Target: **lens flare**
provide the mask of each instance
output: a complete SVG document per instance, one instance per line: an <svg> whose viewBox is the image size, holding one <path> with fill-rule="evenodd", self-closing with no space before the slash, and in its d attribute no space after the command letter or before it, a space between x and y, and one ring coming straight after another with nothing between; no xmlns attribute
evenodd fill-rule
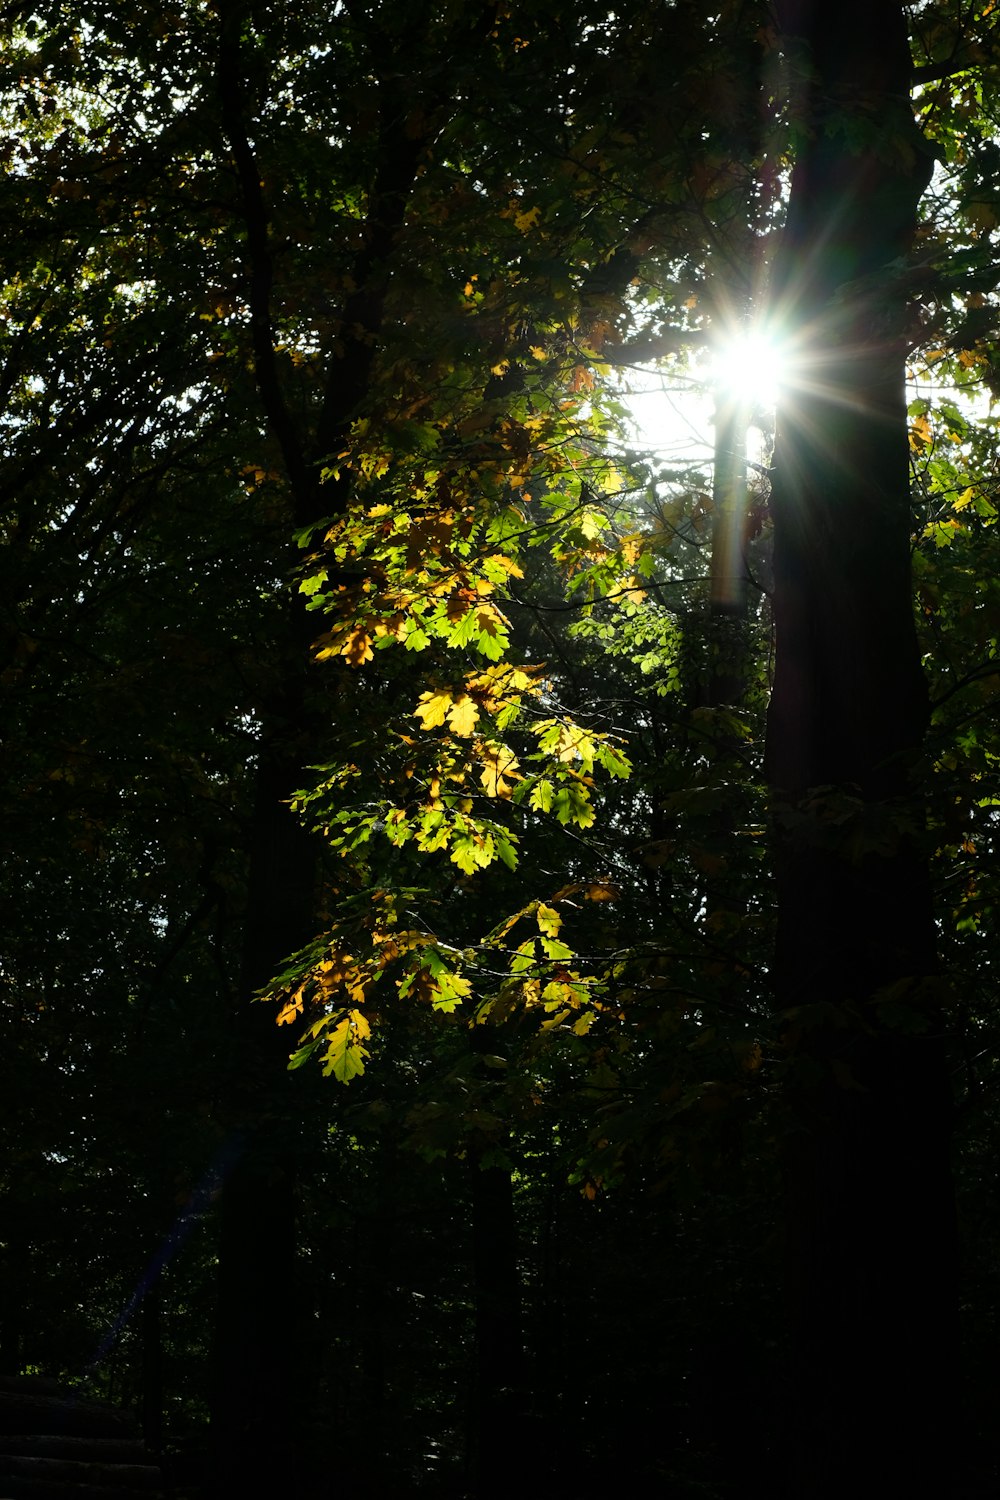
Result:
<svg viewBox="0 0 1000 1500"><path fill-rule="evenodd" d="M718 344L713 356L713 372L715 384L720 391L750 408L772 408L776 403L781 382L783 360L782 351L775 340L761 333L745 333Z"/></svg>

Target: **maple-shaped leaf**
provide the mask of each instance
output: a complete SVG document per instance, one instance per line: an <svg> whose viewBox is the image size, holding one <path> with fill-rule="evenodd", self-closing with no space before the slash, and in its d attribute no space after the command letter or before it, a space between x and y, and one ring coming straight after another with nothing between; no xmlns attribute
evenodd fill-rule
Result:
<svg viewBox="0 0 1000 1500"><path fill-rule="evenodd" d="M554 793L553 783L546 779L542 779L533 786L530 794L529 803L532 809L546 813L550 811Z"/></svg>
<svg viewBox="0 0 1000 1500"><path fill-rule="evenodd" d="M562 726L557 743L555 747L558 760L562 763L568 763L573 761L581 751L580 748L586 738L576 727Z"/></svg>
<svg viewBox="0 0 1000 1500"><path fill-rule="evenodd" d="M585 787L570 785L557 790L552 806L561 825L565 826L573 822L583 828L591 826L596 818Z"/></svg>
<svg viewBox="0 0 1000 1500"><path fill-rule="evenodd" d="M339 949L333 949L329 957L319 962L316 967L315 977L322 988L331 990L347 981L358 972L353 957Z"/></svg>
<svg viewBox="0 0 1000 1500"><path fill-rule="evenodd" d="M480 781L488 796L496 798L510 797L512 782L506 778L519 778L519 766L516 758L506 746L493 742L484 742L482 746L483 765L480 774Z"/></svg>
<svg viewBox="0 0 1000 1500"><path fill-rule="evenodd" d="M444 724L445 718L452 706L452 697L450 692L446 690L422 692L414 715L422 719L423 728L427 730Z"/></svg>
<svg viewBox="0 0 1000 1500"><path fill-rule="evenodd" d="M463 693L453 703L447 713L448 722L456 734L463 737L468 737L472 735L475 725L479 718L479 710L473 699L467 694Z"/></svg>
<svg viewBox="0 0 1000 1500"><path fill-rule="evenodd" d="M358 627L351 631L341 649L341 654L346 657L350 665L358 667L373 659L373 652L371 648L371 637L365 629Z"/></svg>
<svg viewBox="0 0 1000 1500"><path fill-rule="evenodd" d="M435 992L431 996L431 1004L435 1010L449 1014L471 995L471 981L463 976L443 970L435 976Z"/></svg>
<svg viewBox="0 0 1000 1500"><path fill-rule="evenodd" d="M326 1076L332 1074L341 1082L346 1084L362 1073L369 1051L361 1043L370 1036L370 1024L360 1011L351 1010L324 1039L329 1043L323 1059L323 1071Z"/></svg>
<svg viewBox="0 0 1000 1500"><path fill-rule="evenodd" d="M300 985L296 991L290 997L277 1016L277 1025L289 1024L302 1012L304 1000L304 985Z"/></svg>
<svg viewBox="0 0 1000 1500"><path fill-rule="evenodd" d="M478 869L488 868L498 851L492 831L483 832L469 831L456 833L453 838L449 857L465 873L471 875Z"/></svg>
<svg viewBox="0 0 1000 1500"><path fill-rule="evenodd" d="M601 766L612 776L625 779L631 774L631 763L624 753L610 745L605 743L594 747L594 755Z"/></svg>
<svg viewBox="0 0 1000 1500"><path fill-rule="evenodd" d="M566 943L557 938L543 936L541 940L543 949L548 958L555 960L564 960L573 958L573 952Z"/></svg>
<svg viewBox="0 0 1000 1500"><path fill-rule="evenodd" d="M540 932L545 936L556 937L562 925L562 916L552 907L540 902L537 909L536 918Z"/></svg>
<svg viewBox="0 0 1000 1500"><path fill-rule="evenodd" d="M313 643L316 653L315 660L319 662L339 656L342 652L346 627L338 626L323 634Z"/></svg>
<svg viewBox="0 0 1000 1500"><path fill-rule="evenodd" d="M511 558L503 554L494 554L483 559L481 566L486 578L494 584L502 584L509 575L516 578L523 578L524 574L520 566Z"/></svg>
<svg viewBox="0 0 1000 1500"><path fill-rule="evenodd" d="M446 601L446 617L448 621L455 623L464 619L469 611L470 601L476 597L471 589L462 588L456 590L450 594Z"/></svg>

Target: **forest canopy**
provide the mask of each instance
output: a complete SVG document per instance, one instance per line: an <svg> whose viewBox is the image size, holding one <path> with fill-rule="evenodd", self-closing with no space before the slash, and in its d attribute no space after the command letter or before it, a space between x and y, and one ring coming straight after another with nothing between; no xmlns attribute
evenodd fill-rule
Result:
<svg viewBox="0 0 1000 1500"><path fill-rule="evenodd" d="M0 1017L5 1149L0 1167L0 1376L43 1375L137 1411L173 1496L502 1496L524 1481L568 1495L992 1495L1000 1463L991 1419L998 1241L996 940L1000 647L997 450L1000 391L1000 33L993 0L760 0L469 4L362 0L83 5L15 2L3 17L0 464ZM670 393L673 417L660 432L638 414L652 387Z"/></svg>

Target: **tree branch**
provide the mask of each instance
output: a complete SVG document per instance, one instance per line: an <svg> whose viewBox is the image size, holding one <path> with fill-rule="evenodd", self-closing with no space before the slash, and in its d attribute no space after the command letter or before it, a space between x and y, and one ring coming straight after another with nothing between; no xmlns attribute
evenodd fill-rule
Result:
<svg viewBox="0 0 1000 1500"><path fill-rule="evenodd" d="M269 239L269 219L255 153L249 138L244 111L244 82L240 59L239 26L241 13L238 5L223 5L216 75L216 82L224 130L239 183L249 276L249 302L255 378L269 426L280 448L291 488L296 523L303 527L315 518L315 486L295 424L285 401L277 368L271 314L271 299L274 271Z"/></svg>

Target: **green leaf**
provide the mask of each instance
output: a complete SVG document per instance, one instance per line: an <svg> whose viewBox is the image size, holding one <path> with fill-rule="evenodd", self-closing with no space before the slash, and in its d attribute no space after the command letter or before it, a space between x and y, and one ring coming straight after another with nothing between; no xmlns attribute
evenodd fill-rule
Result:
<svg viewBox="0 0 1000 1500"><path fill-rule="evenodd" d="M346 1084L364 1072L365 1062L369 1056L368 1050L361 1044L361 1037L371 1034L368 1024L358 1011L352 1011L342 1019L332 1032L327 1032L322 1039L328 1043L323 1062L323 1072L325 1076L333 1075L338 1081Z"/></svg>
<svg viewBox="0 0 1000 1500"><path fill-rule="evenodd" d="M552 783L543 778L532 787L529 799L529 805L535 810L547 813L552 809L554 790Z"/></svg>
<svg viewBox="0 0 1000 1500"><path fill-rule="evenodd" d="M590 826L595 822L595 813L585 789L577 784L570 784L558 790L554 800L554 809L559 822L564 826L574 822L583 829Z"/></svg>
<svg viewBox="0 0 1000 1500"><path fill-rule="evenodd" d="M567 960L573 957L572 949L560 940L544 936L541 940L543 950L550 959L557 960Z"/></svg>
<svg viewBox="0 0 1000 1500"><path fill-rule="evenodd" d="M302 1067L317 1050L325 1039L321 1036L306 1043L291 1054L287 1066L287 1071L294 1071Z"/></svg>
<svg viewBox="0 0 1000 1500"><path fill-rule="evenodd" d="M595 760L611 775L619 778L626 779L630 776L632 769L631 763L624 753L605 743L597 743L595 747Z"/></svg>

